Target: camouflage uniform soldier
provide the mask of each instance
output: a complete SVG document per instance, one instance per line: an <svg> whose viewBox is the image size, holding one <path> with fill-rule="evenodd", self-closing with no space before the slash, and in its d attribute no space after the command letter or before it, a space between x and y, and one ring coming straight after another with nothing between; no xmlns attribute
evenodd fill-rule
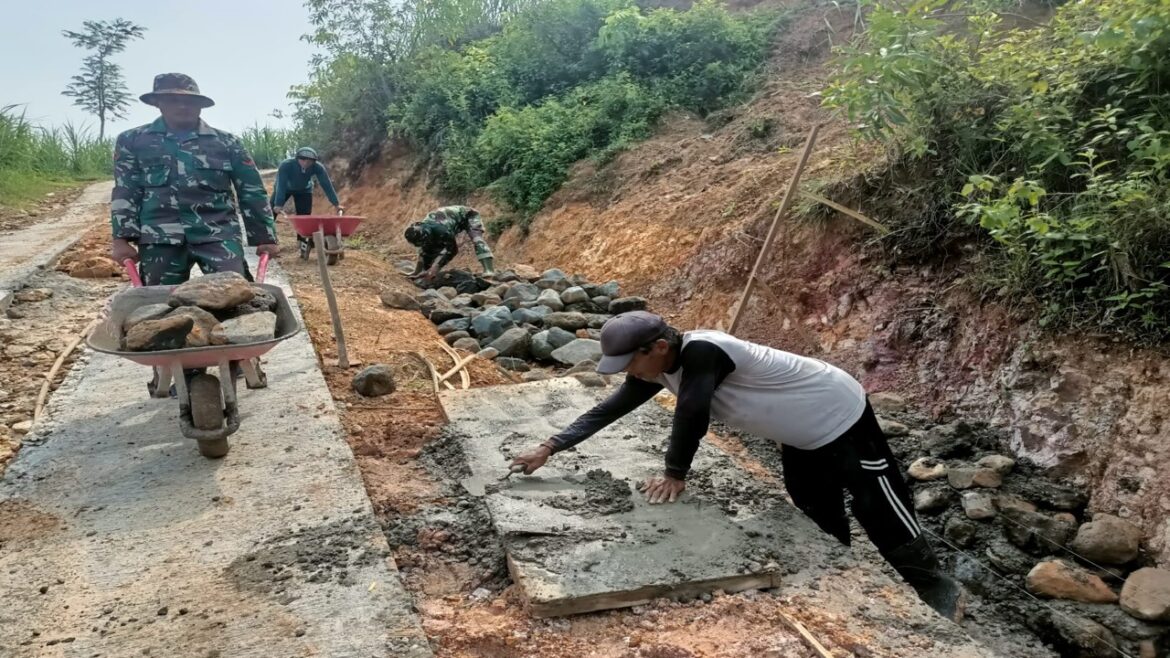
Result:
<svg viewBox="0 0 1170 658"><path fill-rule="evenodd" d="M424 276L429 279L434 278L440 269L453 259L458 251L456 236L461 232L466 232L474 245L476 256L483 266L485 275L493 276L493 253L484 238L484 227L477 210L464 206L448 206L431 211L422 221L416 222L406 229L405 238L418 249L419 255L415 270L410 277Z"/></svg>
<svg viewBox="0 0 1170 658"><path fill-rule="evenodd" d="M144 103L158 107L161 114L153 123L126 131L117 138L114 156L115 187L112 194L111 215L114 260L121 262L128 258L137 261L144 285L174 285L188 280L192 265L198 264L203 272L236 271L248 277L237 217L237 204L232 195L233 187L249 240L258 253L278 254L274 223L267 195L255 164L237 137L213 128L199 119L201 108L213 106L211 98L201 95L194 79L182 74L168 73L155 76L153 91L140 97Z"/></svg>

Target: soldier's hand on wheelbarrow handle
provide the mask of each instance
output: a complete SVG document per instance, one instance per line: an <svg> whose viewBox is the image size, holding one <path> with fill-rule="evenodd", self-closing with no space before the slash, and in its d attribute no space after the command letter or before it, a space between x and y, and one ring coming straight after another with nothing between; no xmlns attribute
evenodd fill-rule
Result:
<svg viewBox="0 0 1170 658"><path fill-rule="evenodd" d="M139 258L138 250L129 241L119 238L115 238L112 243L111 252L112 257L116 262L121 263L128 259L137 262Z"/></svg>

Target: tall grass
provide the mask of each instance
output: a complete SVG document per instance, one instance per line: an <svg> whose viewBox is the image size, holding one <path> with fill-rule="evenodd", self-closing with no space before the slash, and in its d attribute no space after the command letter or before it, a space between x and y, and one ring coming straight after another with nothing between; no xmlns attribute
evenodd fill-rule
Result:
<svg viewBox="0 0 1170 658"><path fill-rule="evenodd" d="M47 192L79 181L96 179L110 175L112 152L112 140L98 140L88 129L67 123L60 127L46 128L32 124L18 106L0 106L0 206L18 207L41 197Z"/></svg>
<svg viewBox="0 0 1170 658"><path fill-rule="evenodd" d="M297 133L293 130L276 128L254 124L239 135L245 146L258 166L263 169L276 167L286 158L291 156L299 146Z"/></svg>

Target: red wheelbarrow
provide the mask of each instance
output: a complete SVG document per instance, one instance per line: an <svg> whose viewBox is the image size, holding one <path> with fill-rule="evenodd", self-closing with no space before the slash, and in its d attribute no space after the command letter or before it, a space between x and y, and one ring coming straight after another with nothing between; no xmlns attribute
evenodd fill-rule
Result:
<svg viewBox="0 0 1170 658"><path fill-rule="evenodd" d="M328 264L333 265L344 258L344 247L343 238L351 235L362 222L365 217L339 214L337 215L292 215L288 216L296 233L302 238L300 256L302 260L308 260L312 247L320 248L326 255ZM316 236L317 231L321 233L321 237ZM317 244L319 239L324 244Z"/></svg>
<svg viewBox="0 0 1170 658"><path fill-rule="evenodd" d="M240 422L236 389L235 370L242 370L248 389L266 388L268 379L259 367L259 357L300 331L300 325L283 291L279 287L263 283L268 261L266 254L261 256L257 277L259 284L277 300L275 338L261 342L146 352L133 352L122 350L122 328L125 318L137 308L150 304L166 303L174 286L143 286L131 260L125 262L133 287L119 292L110 300L102 318L87 337L86 344L95 351L118 356L155 369L155 378L150 387L153 397L166 398L173 379L180 406L179 424L182 436L197 440L200 453L209 458L221 457L229 451L228 437L239 429ZM188 382L183 370L205 368L217 366L219 376L203 373L195 375Z"/></svg>

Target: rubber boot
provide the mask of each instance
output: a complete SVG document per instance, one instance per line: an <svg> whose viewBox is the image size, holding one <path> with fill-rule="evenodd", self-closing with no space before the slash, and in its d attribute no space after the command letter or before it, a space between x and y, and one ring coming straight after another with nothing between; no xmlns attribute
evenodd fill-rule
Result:
<svg viewBox="0 0 1170 658"><path fill-rule="evenodd" d="M941 572L936 554L924 535L919 535L916 539L909 543L883 553L884 557L915 590L922 601L928 605L942 616L957 623L962 619L966 596L965 592L958 582Z"/></svg>
<svg viewBox="0 0 1170 658"><path fill-rule="evenodd" d="M479 260L484 267L484 275L489 277L495 274L493 265L494 263L494 258L490 256L479 258Z"/></svg>

